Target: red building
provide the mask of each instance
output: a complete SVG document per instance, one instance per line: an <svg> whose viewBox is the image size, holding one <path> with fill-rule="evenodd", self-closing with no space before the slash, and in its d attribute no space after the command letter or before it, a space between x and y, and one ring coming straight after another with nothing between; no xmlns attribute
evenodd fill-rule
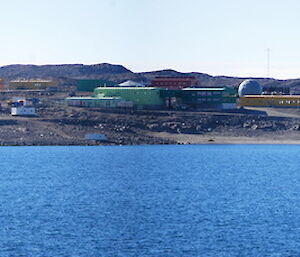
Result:
<svg viewBox="0 0 300 257"><path fill-rule="evenodd" d="M2 79L0 79L0 90L4 90L5 88L5 81Z"/></svg>
<svg viewBox="0 0 300 257"><path fill-rule="evenodd" d="M180 89L188 87L194 87L198 85L198 83L195 77L191 76L187 76L183 77L157 77L153 79L151 83L151 87L156 87L172 89Z"/></svg>

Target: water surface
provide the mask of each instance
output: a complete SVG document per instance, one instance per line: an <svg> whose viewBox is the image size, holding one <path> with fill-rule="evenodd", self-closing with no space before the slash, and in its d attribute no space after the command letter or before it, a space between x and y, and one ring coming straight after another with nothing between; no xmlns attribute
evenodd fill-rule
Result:
<svg viewBox="0 0 300 257"><path fill-rule="evenodd" d="M201 145L173 146L82 147L0 147L0 256L171 256L300 256L300 175L299 168L300 146L293 145Z"/></svg>

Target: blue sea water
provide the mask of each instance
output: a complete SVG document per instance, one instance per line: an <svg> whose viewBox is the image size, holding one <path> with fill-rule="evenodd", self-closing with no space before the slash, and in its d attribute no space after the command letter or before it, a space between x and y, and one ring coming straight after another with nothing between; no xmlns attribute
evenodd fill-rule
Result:
<svg viewBox="0 0 300 257"><path fill-rule="evenodd" d="M196 256L300 256L300 145L193 145L183 146L146 146L44 147L0 147L0 256L127 256L156 256L169 257Z"/></svg>

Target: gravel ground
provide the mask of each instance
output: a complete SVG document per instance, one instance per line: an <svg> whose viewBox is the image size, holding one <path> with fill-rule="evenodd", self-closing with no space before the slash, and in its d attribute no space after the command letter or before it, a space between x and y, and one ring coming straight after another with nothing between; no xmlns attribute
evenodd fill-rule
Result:
<svg viewBox="0 0 300 257"><path fill-rule="evenodd" d="M163 144L192 143L270 143L300 143L300 110L263 109L239 110L231 112L203 111L194 112L180 111L140 111L68 107L64 105L62 100L68 93L38 93L34 96L30 91L30 97L37 97L41 98L41 103L37 108L38 117L13 117L9 115L9 110L5 105L6 100L10 99L11 94L1 95L0 100L2 107L0 114L0 145L122 145ZM83 136L89 133L99 133L104 134L109 138L107 142L86 141Z"/></svg>
<svg viewBox="0 0 300 257"><path fill-rule="evenodd" d="M300 136L300 118L271 117L259 114L196 112L158 111L134 111L95 109L90 109L60 106L42 106L37 109L38 117L26 118L28 117L11 117L7 112L3 111L0 115L0 145L93 145L97 144L112 145L168 144L185 143L196 143L207 142L210 138L214 138L218 137L220 142L232 138L248 139L261 141L264 139L268 141L288 139L289 140L297 140ZM98 133L105 134L108 138L108 142L97 142L84 140L84 136L88 133ZM182 140L182 138L189 136L189 140Z"/></svg>

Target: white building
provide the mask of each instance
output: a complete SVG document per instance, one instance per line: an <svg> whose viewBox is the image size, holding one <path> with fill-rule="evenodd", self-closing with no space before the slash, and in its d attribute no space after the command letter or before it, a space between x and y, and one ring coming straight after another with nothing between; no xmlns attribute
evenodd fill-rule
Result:
<svg viewBox="0 0 300 257"><path fill-rule="evenodd" d="M14 116L34 116L36 115L35 110L35 108L33 107L19 106L21 107L12 107L11 110L11 115Z"/></svg>

